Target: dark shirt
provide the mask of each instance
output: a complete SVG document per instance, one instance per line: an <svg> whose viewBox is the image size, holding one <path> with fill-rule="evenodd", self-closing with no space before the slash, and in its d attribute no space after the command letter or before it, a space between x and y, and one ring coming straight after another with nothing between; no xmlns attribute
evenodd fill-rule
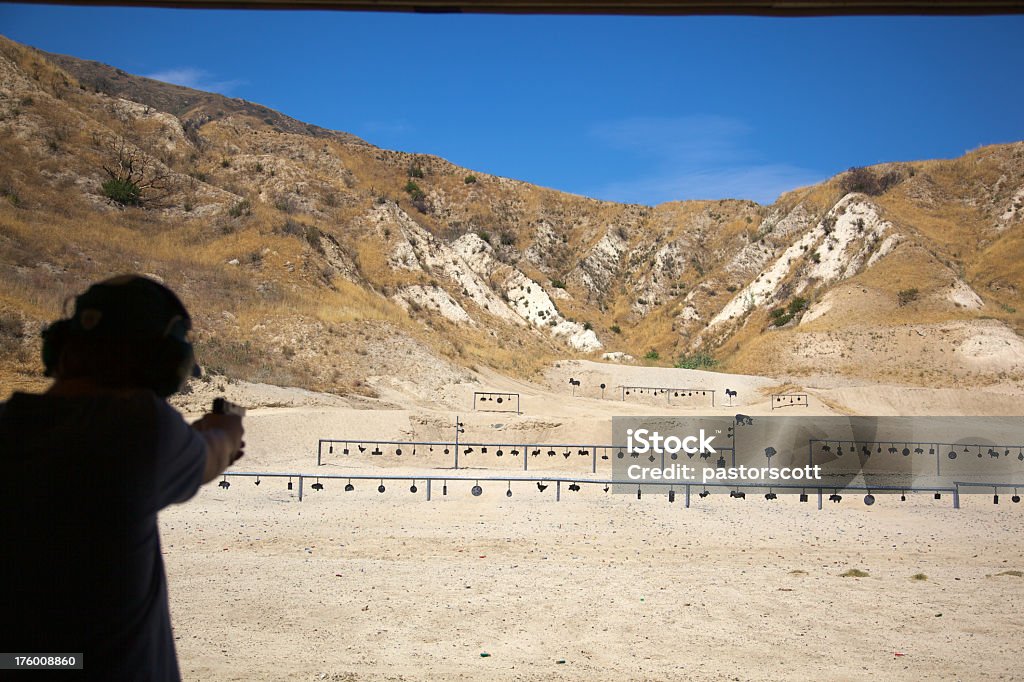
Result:
<svg viewBox="0 0 1024 682"><path fill-rule="evenodd" d="M15 393L0 411L0 651L44 653L83 653L85 676L92 680L180 680L169 617L167 588L157 523L158 510L191 498L201 485L206 456L205 441L164 401L148 390L127 393L68 397Z"/></svg>

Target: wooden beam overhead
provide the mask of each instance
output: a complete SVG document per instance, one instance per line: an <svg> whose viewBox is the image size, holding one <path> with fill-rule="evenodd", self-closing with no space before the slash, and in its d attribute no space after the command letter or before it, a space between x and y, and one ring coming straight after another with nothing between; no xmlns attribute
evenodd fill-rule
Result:
<svg viewBox="0 0 1024 682"><path fill-rule="evenodd" d="M629 15L741 15L786 17L864 15L979 15L1024 13L1024 0L735 0L729 1L707 0L599 0L590 2L543 0L482 0L478 2L445 0L145 0L115 1L89 0L75 2L58 0L58 4L209 9L266 9L333 10L430 13ZM27 0L41 4L54 4L54 0Z"/></svg>

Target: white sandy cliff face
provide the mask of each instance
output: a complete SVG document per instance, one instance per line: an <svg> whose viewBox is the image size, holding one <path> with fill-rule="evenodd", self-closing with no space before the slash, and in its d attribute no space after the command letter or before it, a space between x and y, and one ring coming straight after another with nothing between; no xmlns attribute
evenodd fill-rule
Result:
<svg viewBox="0 0 1024 682"><path fill-rule="evenodd" d="M1004 229L1010 227L1014 222L1019 222L1024 214L1024 185L1017 189L1017 190L1008 203L1005 210L999 218L999 228Z"/></svg>
<svg viewBox="0 0 1024 682"><path fill-rule="evenodd" d="M413 285L402 289L391 298L408 311L412 306L418 306L436 311L445 318L453 322L463 324L476 324L465 310L441 287Z"/></svg>
<svg viewBox="0 0 1024 682"><path fill-rule="evenodd" d="M599 349L603 346L592 330L586 329L578 323L567 320L561 315L550 296L541 285L518 270L497 261L493 256L493 247L475 234L462 235L452 246L470 268L482 278L497 279L508 307L524 321L538 328L547 328L553 336L563 338L568 345L577 350L590 351Z"/></svg>
<svg viewBox="0 0 1024 682"><path fill-rule="evenodd" d="M531 325L561 339L573 349L588 352L604 347L594 332L575 322L566 320L543 287L517 269L496 259L491 245L476 234L470 233L463 235L449 245L438 239L417 224L395 204L387 203L377 207L369 218L381 235L386 230L391 243L387 259L388 266L398 270L421 271L444 276L455 284L484 313L517 325ZM407 309L412 304L437 311L447 319L459 323L483 322L438 286L408 286L392 297Z"/></svg>
<svg viewBox="0 0 1024 682"><path fill-rule="evenodd" d="M958 277L950 286L946 294L946 299L956 307L972 310L976 310L981 309L984 305L983 301L979 295L965 282Z"/></svg>
<svg viewBox="0 0 1024 682"><path fill-rule="evenodd" d="M821 234L817 244L819 262L812 264L807 273L807 277L816 279L823 284L855 276L870 256L872 248L885 232L891 228L891 224L880 217L875 206L863 195L851 193L839 201L816 228L815 232ZM827 227L832 222L832 228Z"/></svg>
<svg viewBox="0 0 1024 682"><path fill-rule="evenodd" d="M768 268L760 273L755 279L736 294L708 324L708 329L729 320L737 319L754 308L769 303L795 265L815 242L817 235L813 232L808 232L790 247Z"/></svg>
<svg viewBox="0 0 1024 682"><path fill-rule="evenodd" d="M628 247L627 243L622 237L618 228L610 227L606 233L594 246L586 257L573 270L569 276L569 281L576 282L589 292L596 294L606 291L617 274L621 264L622 258Z"/></svg>
<svg viewBox="0 0 1024 682"><path fill-rule="evenodd" d="M800 276L795 293L800 293L813 281L817 283L831 283L850 278L877 260L881 251L887 253L899 243L895 236L881 243L882 238L892 227L890 223L881 218L875 206L863 194L851 193L842 198L819 223L796 240L771 264L735 295L709 323L709 328L730 320L736 320L754 308L772 303L783 284L795 275ZM776 226L790 231L800 224L805 211L799 207Z"/></svg>

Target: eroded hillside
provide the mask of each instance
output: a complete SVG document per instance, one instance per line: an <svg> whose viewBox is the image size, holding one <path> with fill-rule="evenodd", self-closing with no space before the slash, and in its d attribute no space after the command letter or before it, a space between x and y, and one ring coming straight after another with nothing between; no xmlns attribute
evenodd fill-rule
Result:
<svg viewBox="0 0 1024 682"><path fill-rule="evenodd" d="M322 130L254 104L135 77L104 65L50 55L0 39L0 337L3 376L11 386L39 382L35 337L41 324L59 314L61 302L95 279L126 270L156 274L180 292L196 313L199 349L208 368L228 376L344 393L371 393L383 383L438 384L477 364L528 377L550 358L625 353L641 361L787 376L837 373L853 380L980 386L1018 382L1024 377L1024 308L1024 143L982 148L955 160L892 164L840 175L823 184L790 192L769 207L742 200L667 203L653 208L596 201L454 166L440 158L383 150L346 133Z"/></svg>

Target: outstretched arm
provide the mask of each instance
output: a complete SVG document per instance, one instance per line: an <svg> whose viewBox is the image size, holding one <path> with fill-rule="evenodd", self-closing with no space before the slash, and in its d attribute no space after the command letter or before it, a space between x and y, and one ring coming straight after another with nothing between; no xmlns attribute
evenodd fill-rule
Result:
<svg viewBox="0 0 1024 682"><path fill-rule="evenodd" d="M203 483L210 482L220 475L232 464L243 455L244 443L242 439L244 432L241 417L233 415L209 413L205 415L192 425L200 434L207 446L207 455L203 478Z"/></svg>

